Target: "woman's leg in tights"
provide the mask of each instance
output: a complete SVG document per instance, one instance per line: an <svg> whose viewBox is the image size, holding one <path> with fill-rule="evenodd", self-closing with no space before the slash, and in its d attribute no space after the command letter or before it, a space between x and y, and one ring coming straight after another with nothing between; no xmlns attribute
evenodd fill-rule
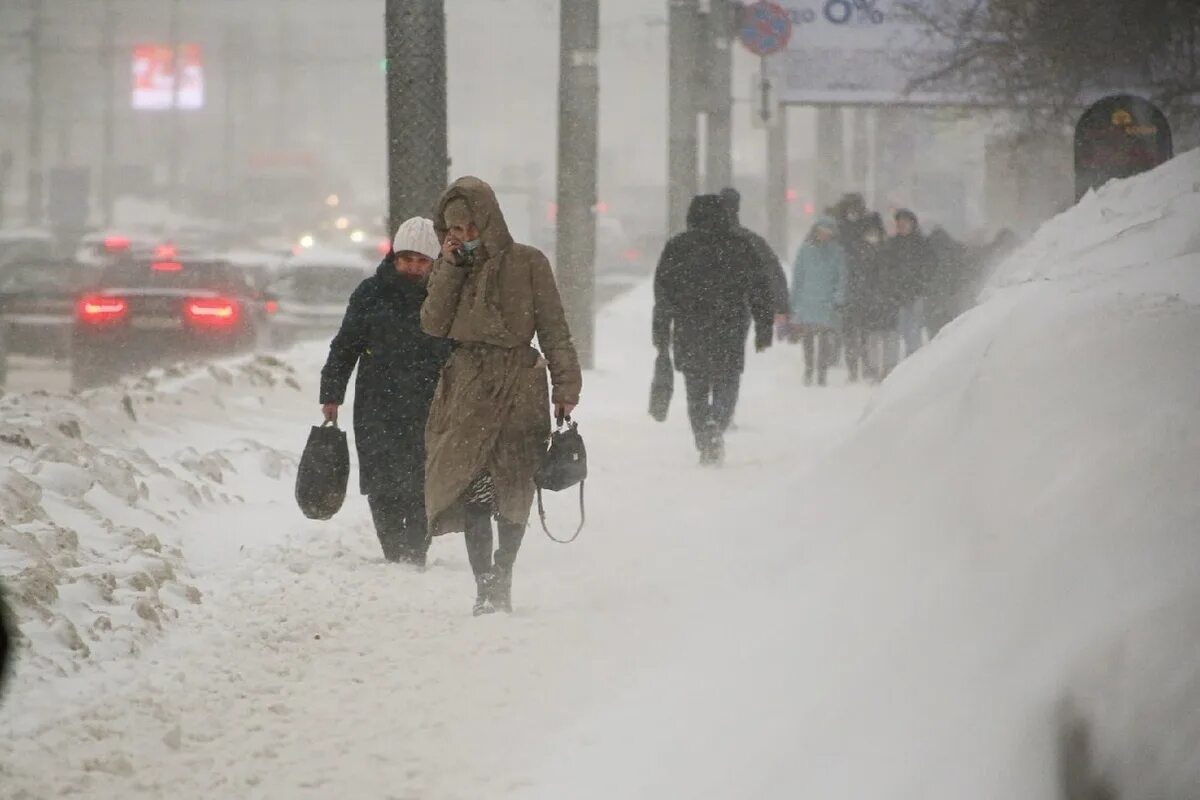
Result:
<svg viewBox="0 0 1200 800"><path fill-rule="evenodd" d="M465 538L468 557L474 576L478 578L491 572L493 564L492 559L493 536L491 518L490 514L485 510L472 510L467 511Z"/></svg>

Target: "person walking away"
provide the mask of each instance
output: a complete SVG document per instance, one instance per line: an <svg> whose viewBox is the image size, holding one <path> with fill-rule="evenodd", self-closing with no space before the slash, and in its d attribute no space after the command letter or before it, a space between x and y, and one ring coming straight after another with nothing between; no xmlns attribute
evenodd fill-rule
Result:
<svg viewBox="0 0 1200 800"><path fill-rule="evenodd" d="M817 383L821 386L827 385L827 372L833 362L836 346L834 333L839 323L839 312L844 303L847 279L846 255L843 248L837 240L837 226L832 216L823 216L814 225L795 258L791 296L791 325L803 344L805 364L805 385L812 385L815 370Z"/></svg>
<svg viewBox="0 0 1200 800"><path fill-rule="evenodd" d="M734 226L725 203L716 195L700 195L692 199L687 216L687 230L668 241L661 255L655 274L652 340L659 353L674 351L674 368L684 374L689 418L702 465L719 465L724 459L724 436L735 412L745 360L746 331L753 320L756 350L761 353L772 344L773 307L761 262L749 240Z"/></svg>
<svg viewBox="0 0 1200 800"><path fill-rule="evenodd" d="M863 325L866 334L865 363L871 365L865 377L874 382L882 381L898 363L900 344L898 325L898 314L900 303L899 283L886 257L888 239L881 216L875 212L867 218L864 239L866 246L865 252Z"/></svg>
<svg viewBox="0 0 1200 800"><path fill-rule="evenodd" d="M870 263L873 256L872 248L865 239L872 222L862 195L857 193L845 194L835 207L834 217L837 224L839 240L846 254L847 279L846 302L841 319L842 327L841 334L849 380L854 383L859 379L860 367L864 374L874 372L867 348L868 337L866 323L869 271L874 265Z"/></svg>
<svg viewBox="0 0 1200 800"><path fill-rule="evenodd" d="M941 227L935 227L928 236L928 242L934 258L934 265L928 285L925 310L928 331L931 339L944 327L973 305L974 297L968 298L970 278L969 252L965 244L956 240Z"/></svg>
<svg viewBox="0 0 1200 800"><path fill-rule="evenodd" d="M464 531L467 553L476 583L475 615L511 610L513 568L523 538L535 492L534 475L545 452L550 431L551 401L558 420L568 418L578 403L583 383L578 359L550 264L541 250L513 241L492 187L476 177L463 177L454 182L439 199L434 222L443 248L430 277L428 295L420 313L423 331L455 343L442 372L427 424L426 502L432 535ZM498 545L494 552L493 518L498 522ZM536 333L542 353L530 346ZM547 366L553 393L547 393Z"/></svg>
<svg viewBox="0 0 1200 800"><path fill-rule="evenodd" d="M895 215L896 233L889 242L887 256L899 296L898 327L905 346L905 355L910 356L922 345L925 321L925 296L931 276L935 269L934 254L921 230L917 216L909 209L900 209Z"/></svg>
<svg viewBox="0 0 1200 800"><path fill-rule="evenodd" d="M366 495L385 560L424 567L429 541L424 499L424 430L439 372L450 350L447 344L420 331L419 313L426 294L425 284L434 260L440 250L431 220L411 218L399 226L390 251L372 276L363 281L352 295L339 330L332 342L321 375L320 401L325 421L336 423L351 374L357 365L354 408L355 443L359 460L360 491Z"/></svg>
<svg viewBox="0 0 1200 800"><path fill-rule="evenodd" d="M785 323L790 313L790 308L787 278L782 264L778 256L765 238L741 224L740 217L741 194L734 188L728 187L721 190L720 195L731 217L733 228L750 243L756 253L759 266L762 271L777 325Z"/></svg>

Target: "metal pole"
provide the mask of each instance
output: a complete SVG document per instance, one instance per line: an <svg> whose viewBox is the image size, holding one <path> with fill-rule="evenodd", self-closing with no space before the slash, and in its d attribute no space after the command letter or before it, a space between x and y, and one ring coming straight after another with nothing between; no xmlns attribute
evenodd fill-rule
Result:
<svg viewBox="0 0 1200 800"><path fill-rule="evenodd" d="M685 230L687 207L697 191L698 177L697 106L695 90L699 15L699 0L669 0L669 59L668 68L669 90L668 195L668 234L674 234Z"/></svg>
<svg viewBox="0 0 1200 800"><path fill-rule="evenodd" d="M844 190L844 164L842 111L840 107L822 106L817 109L816 132L817 212L822 213L837 200L839 193Z"/></svg>
<svg viewBox="0 0 1200 800"><path fill-rule="evenodd" d="M291 125L295 123L290 118L290 76L288 60L288 4L293 0L280 0L276 15L276 90L275 138L274 147L283 150Z"/></svg>
<svg viewBox="0 0 1200 800"><path fill-rule="evenodd" d="M30 107L28 133L28 178L26 200L26 216L28 224L36 227L42 223L44 215L43 172L43 142L44 110L42 84L43 76L42 40L44 21L43 0L32 0L32 16L29 37L30 56L29 95Z"/></svg>
<svg viewBox="0 0 1200 800"><path fill-rule="evenodd" d="M854 110L853 121L852 147L853 153L851 180L854 191L865 193L869 171L870 144L868 127L872 109L861 107Z"/></svg>
<svg viewBox="0 0 1200 800"><path fill-rule="evenodd" d="M180 36L180 0L172 0L169 22L169 43L172 55L172 99L169 113L168 162L168 207L173 211L178 210L179 199L180 165L182 147L181 137L180 97L182 60L180 56L181 45Z"/></svg>
<svg viewBox="0 0 1200 800"><path fill-rule="evenodd" d="M224 87L223 100L224 121L223 130L223 158L225 170L225 183L226 199L225 206L226 218L231 222L235 221L239 213L236 202L237 194L235 190L237 156L236 152L237 138L237 112L235 107L236 89L235 76L238 72L236 41L237 41L238 22L232 18L227 23L224 33L223 52Z"/></svg>
<svg viewBox="0 0 1200 800"><path fill-rule="evenodd" d="M787 215L788 152L787 141L788 133L787 107L781 106L776 110L774 122L768 126L767 181L767 240L778 254L786 254L788 246Z"/></svg>
<svg viewBox="0 0 1200 800"><path fill-rule="evenodd" d="M447 92L445 13L443 0L387 0L385 14L387 73L387 121L389 177L389 211L391 231L395 231L401 222L413 216L429 216L437 197L447 184L447 171L449 164L447 134Z"/></svg>
<svg viewBox="0 0 1200 800"><path fill-rule="evenodd" d="M561 8L557 199L557 273L567 317L582 366L586 369L594 367L595 209L597 201L597 180L599 97L597 58L599 42L599 0L562 0Z"/></svg>
<svg viewBox="0 0 1200 800"><path fill-rule="evenodd" d="M712 7L706 16L707 26L709 79L707 85L709 94L706 119L706 188L710 193L733 185L732 141L732 82L733 78L732 43L735 25L735 7L727 0L712 0Z"/></svg>
<svg viewBox="0 0 1200 800"><path fill-rule="evenodd" d="M116 52L114 39L115 17L112 0L105 0L103 10L102 37L100 60L100 67L103 81L102 86L103 117L100 174L100 206L103 225L107 227L113 224L114 188L115 115L115 62Z"/></svg>

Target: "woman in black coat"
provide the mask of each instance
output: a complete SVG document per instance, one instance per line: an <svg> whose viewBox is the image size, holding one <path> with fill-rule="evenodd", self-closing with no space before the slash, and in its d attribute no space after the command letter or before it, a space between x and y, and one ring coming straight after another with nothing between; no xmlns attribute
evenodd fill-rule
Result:
<svg viewBox="0 0 1200 800"><path fill-rule="evenodd" d="M442 366L450 353L449 341L424 334L420 327L420 310L426 296L426 278L440 249L431 221L415 218L401 225L392 250L372 275L354 291L339 331L333 340L322 374L320 400L326 420L336 421L352 371L359 366L355 387L354 420L355 442L359 458L360 489L367 497L385 559L423 566L430 541L424 503L425 431L429 410Z"/></svg>

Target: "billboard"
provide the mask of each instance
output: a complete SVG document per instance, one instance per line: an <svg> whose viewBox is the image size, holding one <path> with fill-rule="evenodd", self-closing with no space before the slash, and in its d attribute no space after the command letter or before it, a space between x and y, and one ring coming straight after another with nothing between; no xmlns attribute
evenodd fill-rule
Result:
<svg viewBox="0 0 1200 800"><path fill-rule="evenodd" d="M968 99L965 93L946 86L905 95L905 90L914 73L911 65L933 46L925 36L923 26L901 11L899 0L775 0L791 17L793 32L786 50L769 58L769 64L782 104L874 105L878 104L953 105L965 103Z"/></svg>
<svg viewBox="0 0 1200 800"><path fill-rule="evenodd" d="M152 44L135 45L132 56L132 108L136 110L168 110L177 107L182 110L194 110L203 108L205 100L205 86L201 48L195 44L183 44L179 46L179 56L176 60L174 49L170 45ZM176 67L181 78L176 86Z"/></svg>

